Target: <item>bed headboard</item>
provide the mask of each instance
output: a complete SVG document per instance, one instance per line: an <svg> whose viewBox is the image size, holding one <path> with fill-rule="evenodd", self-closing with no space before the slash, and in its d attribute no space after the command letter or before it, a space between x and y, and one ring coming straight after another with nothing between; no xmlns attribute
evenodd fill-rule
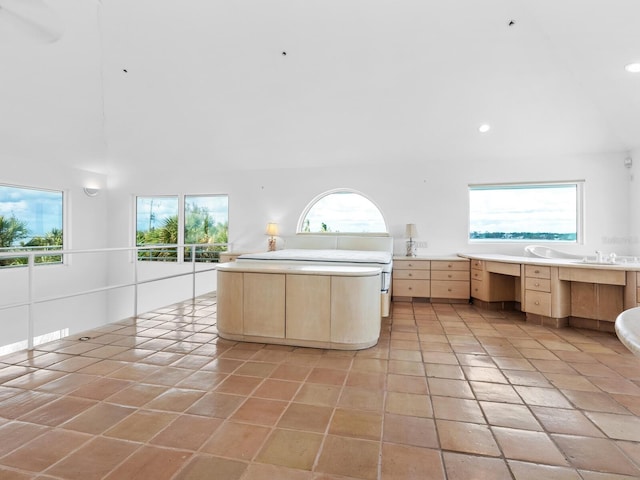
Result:
<svg viewBox="0 0 640 480"><path fill-rule="evenodd" d="M368 236L320 234L322 235L302 234L299 235L284 237L285 242L284 247L288 249L329 249L352 250L383 251L387 251L393 254L393 237L389 236Z"/></svg>

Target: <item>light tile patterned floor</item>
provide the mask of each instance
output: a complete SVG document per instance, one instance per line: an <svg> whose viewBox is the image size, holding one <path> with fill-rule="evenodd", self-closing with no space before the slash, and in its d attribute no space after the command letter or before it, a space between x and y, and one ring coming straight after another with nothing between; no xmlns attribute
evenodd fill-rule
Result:
<svg viewBox="0 0 640 480"><path fill-rule="evenodd" d="M0 479L218 479L222 480L453 479L570 479L603 480L640 478L640 360L629 353L612 334L573 329L556 330L526 324L521 313L490 312L467 305L394 303L377 347L355 353L229 342L217 338L215 324L215 297L208 296L38 347L33 353L20 352L0 359ZM83 334L92 337L87 341L78 341Z"/></svg>

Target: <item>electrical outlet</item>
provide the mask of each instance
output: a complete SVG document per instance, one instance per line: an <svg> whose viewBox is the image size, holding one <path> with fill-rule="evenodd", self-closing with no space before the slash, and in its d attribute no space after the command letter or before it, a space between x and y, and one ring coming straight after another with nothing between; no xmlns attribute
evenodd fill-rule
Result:
<svg viewBox="0 0 640 480"><path fill-rule="evenodd" d="M426 248L428 247L428 243L425 241L416 241L416 248Z"/></svg>

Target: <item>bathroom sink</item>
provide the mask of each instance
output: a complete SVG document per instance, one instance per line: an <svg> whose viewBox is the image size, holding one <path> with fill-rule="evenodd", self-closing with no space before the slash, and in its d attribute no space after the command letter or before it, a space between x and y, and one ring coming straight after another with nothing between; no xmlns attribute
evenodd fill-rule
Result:
<svg viewBox="0 0 640 480"><path fill-rule="evenodd" d="M538 245L530 245L524 248L526 256L543 258L552 259L578 259L583 260L585 257L582 255L571 254L547 247Z"/></svg>

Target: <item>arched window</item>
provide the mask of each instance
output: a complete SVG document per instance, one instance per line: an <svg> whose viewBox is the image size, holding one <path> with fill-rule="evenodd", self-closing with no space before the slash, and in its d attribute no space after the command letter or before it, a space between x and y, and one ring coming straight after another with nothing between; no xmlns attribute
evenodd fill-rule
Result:
<svg viewBox="0 0 640 480"><path fill-rule="evenodd" d="M323 193L311 201L301 215L297 230L298 233L388 233L386 223L380 209L369 199L360 193L349 189L337 189Z"/></svg>

